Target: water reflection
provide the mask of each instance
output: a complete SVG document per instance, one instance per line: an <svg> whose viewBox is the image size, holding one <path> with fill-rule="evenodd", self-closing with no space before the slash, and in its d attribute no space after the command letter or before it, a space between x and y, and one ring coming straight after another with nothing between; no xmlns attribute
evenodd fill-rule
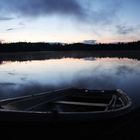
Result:
<svg viewBox="0 0 140 140"><path fill-rule="evenodd" d="M48 90L70 87L86 88L93 89L115 89L119 88L127 92L132 99L134 100L135 104L139 105L140 98L139 94L140 88L139 84L140 82L140 62L139 60L124 58L107 58L109 57L103 58L88 57L84 58L66 58L56 59L40 60L20 62L12 62L6 61L0 65L0 99L18 96L31 94L40 92Z"/></svg>

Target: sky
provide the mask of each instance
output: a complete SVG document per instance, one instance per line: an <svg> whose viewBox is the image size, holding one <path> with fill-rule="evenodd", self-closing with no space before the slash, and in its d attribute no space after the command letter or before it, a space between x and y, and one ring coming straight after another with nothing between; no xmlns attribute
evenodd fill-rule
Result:
<svg viewBox="0 0 140 140"><path fill-rule="evenodd" d="M98 42L102 43L119 42L135 41L140 40L140 15L139 17L140 9L140 0L19 0L0 0L0 42L25 42L23 41L31 42L54 42L73 43L80 42L93 43Z"/></svg>

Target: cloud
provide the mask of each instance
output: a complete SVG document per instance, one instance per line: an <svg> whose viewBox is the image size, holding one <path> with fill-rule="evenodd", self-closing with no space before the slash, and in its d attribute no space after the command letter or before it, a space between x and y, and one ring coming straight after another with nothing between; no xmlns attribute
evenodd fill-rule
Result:
<svg viewBox="0 0 140 140"><path fill-rule="evenodd" d="M25 26L25 23L23 22L19 22L19 24L17 25L21 26Z"/></svg>
<svg viewBox="0 0 140 140"><path fill-rule="evenodd" d="M81 43L88 44L96 44L97 40L85 40Z"/></svg>
<svg viewBox="0 0 140 140"><path fill-rule="evenodd" d="M0 17L0 21L4 21L13 20L13 18L9 17Z"/></svg>
<svg viewBox="0 0 140 140"><path fill-rule="evenodd" d="M4 11L8 11L12 12L16 14L30 16L38 16L48 14L57 14L74 15L78 16L82 14L82 9L81 5L76 1L78 0L19 0L1 0L0 3L0 8Z"/></svg>
<svg viewBox="0 0 140 140"><path fill-rule="evenodd" d="M119 0L115 0L115 2L111 0L106 0L105 2L101 1L96 2L98 1L82 0L19 0L0 0L0 11L7 13L13 14L17 16L24 17L34 17L50 15L63 15L67 17L70 16L74 17L82 22L91 23L107 23L112 22L115 18L116 20L116 14L120 6ZM96 8L97 2L100 6L100 9L97 10Z"/></svg>
<svg viewBox="0 0 140 140"><path fill-rule="evenodd" d="M0 86L15 86L17 84L13 83L0 83Z"/></svg>
<svg viewBox="0 0 140 140"><path fill-rule="evenodd" d="M114 0L116 1L111 0L101 1L100 0L97 2L96 0L94 1L90 1L90 4L86 6L83 7L86 7L85 12L87 13L86 17L87 15L86 19L89 23L93 23L97 24L95 23L99 24L100 23L106 25L110 24L115 21L119 19L117 18L119 18L117 14L118 14L118 13L121 8L121 4L120 0Z"/></svg>
<svg viewBox="0 0 140 140"><path fill-rule="evenodd" d="M128 73L133 74L131 73L136 73L137 75L137 73L133 68L123 65L124 66L119 66L117 69L117 70L116 74L123 77L124 75L125 77Z"/></svg>
<svg viewBox="0 0 140 140"><path fill-rule="evenodd" d="M16 29L14 28L10 28L6 29L6 31L12 31Z"/></svg>
<svg viewBox="0 0 140 140"><path fill-rule="evenodd" d="M122 35L126 35L132 33L137 30L137 27L124 25L118 25L116 26L117 32L118 34Z"/></svg>

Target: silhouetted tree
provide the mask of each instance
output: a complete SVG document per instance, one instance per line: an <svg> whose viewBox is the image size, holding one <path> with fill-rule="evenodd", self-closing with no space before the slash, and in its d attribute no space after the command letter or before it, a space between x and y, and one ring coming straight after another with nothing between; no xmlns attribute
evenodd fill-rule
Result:
<svg viewBox="0 0 140 140"><path fill-rule="evenodd" d="M44 51L62 51L79 50L86 50L84 51L94 50L92 51L97 50L101 51L104 50L140 50L140 41L136 41L138 42L119 43L101 44L93 44L95 45L79 43L70 44L52 43L29 43L25 42L9 43L0 43L0 52L21 52Z"/></svg>

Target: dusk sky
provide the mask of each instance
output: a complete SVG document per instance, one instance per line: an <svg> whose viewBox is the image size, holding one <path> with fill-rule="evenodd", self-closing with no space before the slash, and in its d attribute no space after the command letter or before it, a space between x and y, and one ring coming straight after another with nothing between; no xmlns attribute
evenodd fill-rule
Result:
<svg viewBox="0 0 140 140"><path fill-rule="evenodd" d="M68 43L88 41L94 40L98 42L108 43L109 42L116 42L133 41L140 40L140 0L0 0L0 41L7 42L32 41L30 42L61 42Z"/></svg>

